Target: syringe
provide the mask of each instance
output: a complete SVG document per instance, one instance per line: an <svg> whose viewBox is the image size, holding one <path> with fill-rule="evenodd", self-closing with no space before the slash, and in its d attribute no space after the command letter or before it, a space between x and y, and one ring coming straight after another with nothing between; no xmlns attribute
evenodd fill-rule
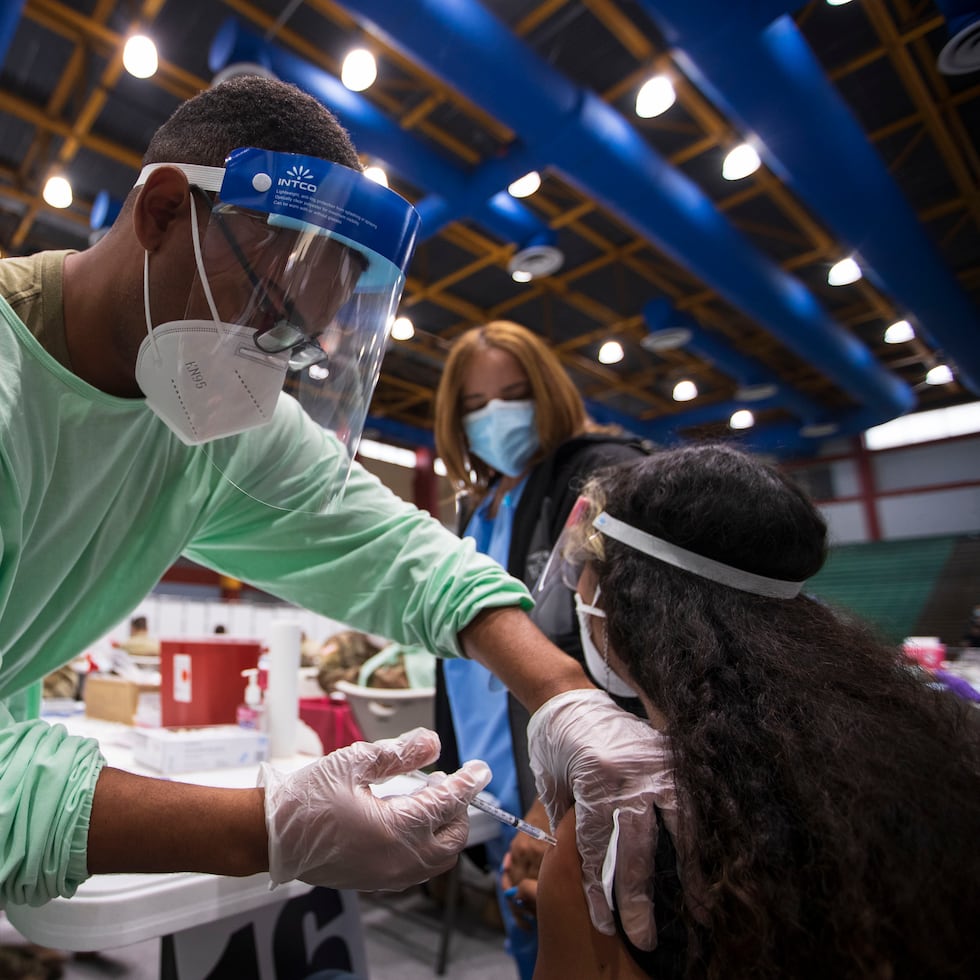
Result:
<svg viewBox="0 0 980 980"><path fill-rule="evenodd" d="M514 815L477 795L469 804L493 817L502 823L511 826L533 838L544 842L552 846L557 846L557 841L555 837L543 830ZM414 770L409 774L423 780L428 786L433 780L433 774L428 774L421 770Z"/></svg>

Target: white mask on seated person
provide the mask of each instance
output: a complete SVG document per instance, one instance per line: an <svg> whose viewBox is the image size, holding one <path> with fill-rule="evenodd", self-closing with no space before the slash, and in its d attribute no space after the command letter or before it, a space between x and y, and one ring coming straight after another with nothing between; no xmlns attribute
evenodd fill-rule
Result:
<svg viewBox="0 0 980 980"><path fill-rule="evenodd" d="M605 621L602 625L605 654L600 653L592 638L589 621L590 616L606 620L606 612L595 605L601 593L601 587L597 584L594 596L591 604L585 603L578 591L574 593L575 608L579 623L580 638L587 668L594 681L610 694L620 697L638 697L637 692L611 669L608 660L608 636Z"/></svg>

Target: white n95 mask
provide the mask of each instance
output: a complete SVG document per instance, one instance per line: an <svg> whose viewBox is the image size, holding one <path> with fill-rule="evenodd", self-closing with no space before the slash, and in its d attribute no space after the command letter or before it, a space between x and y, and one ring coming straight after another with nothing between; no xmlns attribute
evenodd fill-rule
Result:
<svg viewBox="0 0 980 980"><path fill-rule="evenodd" d="M193 248L198 274L213 320L185 319L152 326L149 297L149 252L144 253L144 305L147 333L138 352L135 376L149 406L186 445L196 445L251 429L270 421L281 392L289 363L289 351L269 355L254 346L254 330L221 320L211 290L202 257L194 193L189 194Z"/></svg>
<svg viewBox="0 0 980 980"><path fill-rule="evenodd" d="M637 692L614 672L608 664L608 658L599 652L592 638L588 620L592 616L606 620L605 611L595 606L601 591L597 584L592 604L585 604L577 590L574 594L575 607L579 623L580 639L584 654L587 668L594 681L610 694L620 697L638 697Z"/></svg>
<svg viewBox="0 0 980 980"><path fill-rule="evenodd" d="M289 352L267 354L256 349L252 340L254 329L207 320L181 320L160 325L141 343L136 366L136 378L149 406L186 445L196 445L251 429L270 421L282 390L289 361ZM234 348L228 341L234 339L240 341Z"/></svg>

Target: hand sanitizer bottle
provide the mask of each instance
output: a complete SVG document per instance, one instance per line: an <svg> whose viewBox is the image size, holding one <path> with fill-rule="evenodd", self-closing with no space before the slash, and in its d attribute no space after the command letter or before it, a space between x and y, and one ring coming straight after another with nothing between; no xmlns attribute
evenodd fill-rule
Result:
<svg viewBox="0 0 980 980"><path fill-rule="evenodd" d="M236 710L236 721L239 726L248 729L264 730L264 706L262 700L262 691L258 683L258 676L259 672L257 668L250 668L240 672L248 681L245 692L244 703L240 704Z"/></svg>

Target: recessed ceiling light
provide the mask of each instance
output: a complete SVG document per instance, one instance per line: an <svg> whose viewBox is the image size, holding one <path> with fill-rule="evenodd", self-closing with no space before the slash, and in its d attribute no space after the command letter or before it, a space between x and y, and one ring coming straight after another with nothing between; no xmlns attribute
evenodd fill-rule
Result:
<svg viewBox="0 0 980 980"><path fill-rule="evenodd" d="M823 423L810 423L801 427L799 431L800 435L806 438L824 438L836 434L839 430L839 424L831 422L825 422Z"/></svg>
<svg viewBox="0 0 980 980"><path fill-rule="evenodd" d="M415 330L413 322L408 316L399 316L393 322L391 330L391 337L396 340L401 341L406 341L412 339L415 334Z"/></svg>
<svg viewBox="0 0 980 980"><path fill-rule="evenodd" d="M927 374L925 379L927 384L934 385L940 385L952 382L954 379L953 373L949 366L944 364L939 364L930 369Z"/></svg>
<svg viewBox="0 0 980 980"><path fill-rule="evenodd" d="M672 393L673 400L680 402L689 401L695 399L699 393L696 384L692 380L684 379L677 382L674 386Z"/></svg>
<svg viewBox="0 0 980 980"><path fill-rule="evenodd" d="M850 256L835 263L828 272L827 281L830 286L840 286L850 284L861 279L863 274L856 260Z"/></svg>
<svg viewBox="0 0 980 980"><path fill-rule="evenodd" d="M738 387L735 392L735 398L740 401L758 401L774 397L779 391L778 385L771 383L757 383Z"/></svg>
<svg viewBox="0 0 980 980"><path fill-rule="evenodd" d="M884 342L891 344L896 344L906 342L914 339L915 335L914 329L908 320L902 319L890 324L884 334Z"/></svg>
<svg viewBox="0 0 980 980"><path fill-rule="evenodd" d="M369 88L377 78L377 65L374 56L367 49L354 49L348 53L344 60L341 71L341 81L349 90L357 92Z"/></svg>
<svg viewBox="0 0 980 980"><path fill-rule="evenodd" d="M722 176L727 180L733 181L745 178L760 168L761 161L756 149L748 143L742 143L734 148L726 155L722 167Z"/></svg>
<svg viewBox="0 0 980 980"><path fill-rule="evenodd" d="M741 409L734 412L731 416L729 422L729 426L733 429L738 430L750 428L756 423L752 412L746 409Z"/></svg>
<svg viewBox="0 0 980 980"><path fill-rule="evenodd" d="M519 269L512 270L511 276L513 281L519 283L525 283L530 282L533 278L533 274L525 270Z"/></svg>
<svg viewBox="0 0 980 980"><path fill-rule="evenodd" d="M519 282L526 282L532 279L549 276L561 268L564 260L564 253L554 245L544 244L532 244L520 249L513 254L508 261L507 268L512 274L512 278ZM519 272L527 278L517 278L515 272Z"/></svg>
<svg viewBox="0 0 980 980"><path fill-rule="evenodd" d="M382 167L375 165L367 166L363 171L363 175L369 179L385 187L389 186L387 175L385 171Z"/></svg>
<svg viewBox="0 0 980 980"><path fill-rule="evenodd" d="M612 340L603 343L598 353L598 359L600 363L607 364L617 363L623 359L624 353L622 346L618 341Z"/></svg>
<svg viewBox="0 0 980 980"><path fill-rule="evenodd" d="M158 56L156 47L152 39L143 35L134 35L128 39L124 47L123 56L123 65L128 72L135 77L143 79L153 76L158 68Z"/></svg>
<svg viewBox="0 0 980 980"><path fill-rule="evenodd" d="M63 176L57 175L48 178L42 191L42 196L46 203L55 208L64 209L71 205L73 198L72 188L68 180Z"/></svg>
<svg viewBox="0 0 980 980"><path fill-rule="evenodd" d="M516 198L524 198L532 195L541 187L541 179L540 174L536 171L531 171L509 185L507 189L509 194Z"/></svg>
<svg viewBox="0 0 980 980"><path fill-rule="evenodd" d="M650 118L655 117L663 113L673 105L676 100L676 92L670 79L665 75L659 75L651 78L638 91L635 104L635 113L642 118Z"/></svg>

